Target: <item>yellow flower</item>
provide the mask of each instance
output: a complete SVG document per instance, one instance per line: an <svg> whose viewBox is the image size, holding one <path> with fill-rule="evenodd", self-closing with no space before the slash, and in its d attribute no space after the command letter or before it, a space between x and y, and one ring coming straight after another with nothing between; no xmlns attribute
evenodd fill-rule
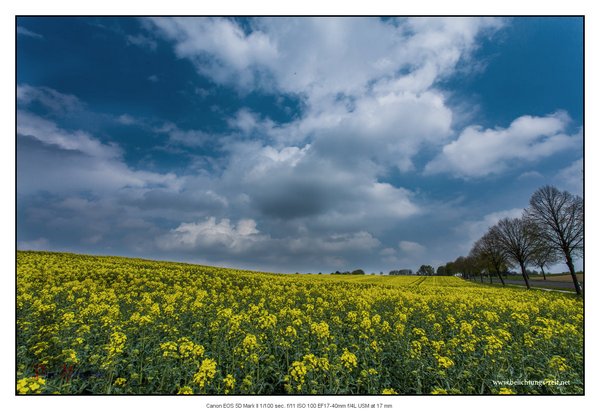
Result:
<svg viewBox="0 0 600 411"><path fill-rule="evenodd" d="M445 345L444 341L440 340L441 341L431 341L431 345L433 349L437 352L441 351Z"/></svg>
<svg viewBox="0 0 600 411"><path fill-rule="evenodd" d="M460 333L465 336L469 336L472 335L473 326L470 324L464 321L462 321L460 325Z"/></svg>
<svg viewBox="0 0 600 411"><path fill-rule="evenodd" d="M300 384L304 382L305 377L308 372L308 370L306 366L303 361L294 361L291 366L290 372L290 376L291 376L293 380Z"/></svg>
<svg viewBox="0 0 600 411"><path fill-rule="evenodd" d="M416 358L420 356L421 354L422 349L422 345L421 342L415 340L411 342L410 356L413 358Z"/></svg>
<svg viewBox="0 0 600 411"><path fill-rule="evenodd" d="M245 392L249 392L253 385L253 380L251 375L249 374L250 375L246 375L242 381L242 390Z"/></svg>
<svg viewBox="0 0 600 411"><path fill-rule="evenodd" d="M242 345L247 352L253 349L257 346L257 337L252 334L247 334L244 339L242 343Z"/></svg>
<svg viewBox="0 0 600 411"><path fill-rule="evenodd" d="M261 329L265 329L272 328L277 324L277 318L275 315L271 314L266 314L258 318L259 325Z"/></svg>
<svg viewBox="0 0 600 411"><path fill-rule="evenodd" d="M413 334L417 337L425 337L426 335L425 331L421 328L413 328Z"/></svg>
<svg viewBox="0 0 600 411"><path fill-rule="evenodd" d="M568 368L567 360L560 356L556 356L555 354L549 361L549 366L554 369L561 372L567 370Z"/></svg>
<svg viewBox="0 0 600 411"><path fill-rule="evenodd" d="M224 387L224 394L228 394L234 389L236 380L235 379L232 374L227 374L227 376L223 379Z"/></svg>
<svg viewBox="0 0 600 411"><path fill-rule="evenodd" d="M329 325L325 322L322 322L318 323L312 323L311 325L311 329L312 333L316 335L318 339L326 339L330 334L329 329Z"/></svg>
<svg viewBox="0 0 600 411"><path fill-rule="evenodd" d="M343 353L340 358L342 365L349 370L353 370L352 369L357 367L357 359L356 355L350 352L345 348Z"/></svg>
<svg viewBox="0 0 600 411"><path fill-rule="evenodd" d="M504 387L503 387L499 390L498 394L503 395L517 394L512 389Z"/></svg>
<svg viewBox="0 0 600 411"><path fill-rule="evenodd" d="M439 356L437 357L438 365L441 369L442 368L446 369L451 367L455 365L454 364L453 360L447 357L441 356Z"/></svg>
<svg viewBox="0 0 600 411"><path fill-rule="evenodd" d="M431 393L431 394L438 395L448 394L447 390L442 388L435 388Z"/></svg>
<svg viewBox="0 0 600 411"><path fill-rule="evenodd" d="M373 340L370 344L371 349L375 352L378 353L382 351L382 349L379 345L377 341L378 340Z"/></svg>
<svg viewBox="0 0 600 411"><path fill-rule="evenodd" d="M385 395L394 395L398 394L394 389L390 388L386 388L382 390L382 394Z"/></svg>
<svg viewBox="0 0 600 411"><path fill-rule="evenodd" d="M41 377L29 377L20 379L17 383L16 389L18 394L37 394L41 392L41 390L45 385L45 379Z"/></svg>
<svg viewBox="0 0 600 411"><path fill-rule="evenodd" d="M484 310L483 315L486 321L490 323L494 323L499 321L499 317L497 313L489 311L485 311Z"/></svg>
<svg viewBox="0 0 600 411"><path fill-rule="evenodd" d="M190 358L197 358L203 356L205 351L203 345L196 344L187 338L183 337L178 340L179 347L179 353L181 357L185 359Z"/></svg>
<svg viewBox="0 0 600 411"><path fill-rule="evenodd" d="M127 380L125 378L119 377L114 381L114 385L119 386L124 386L126 384Z"/></svg>
<svg viewBox="0 0 600 411"><path fill-rule="evenodd" d="M193 378L194 382L201 388L205 387L205 385L213 379L216 373L216 369L217 365L216 361L212 359L206 359L202 361L202 362L198 371Z"/></svg>
<svg viewBox="0 0 600 411"><path fill-rule="evenodd" d="M511 390L525 394L539 392L580 393L583 387L577 377L583 368L583 301L559 293L527 292L516 289L490 287L451 277L287 275L249 272L240 270L109 257L98 257L18 251L17 256L17 344L16 385L18 394L73 392L84 385L97 394L111 386L115 392L135 391L137 386L156 393L271 394L275 391L293 394L324 394L430 392L453 394L479 392L484 375L514 380L523 376L548 378L543 387L500 385L490 388L495 394ZM506 366L514 356L532 359L517 374ZM572 380L571 385L555 386L558 380ZM31 375L52 376L52 380L34 379ZM450 379L459 379L461 384L441 384ZM391 364L404 365L391 371Z"/></svg>
<svg viewBox="0 0 600 411"><path fill-rule="evenodd" d="M65 349L63 350L62 351L62 356L66 364L77 364L79 361L77 355L77 353L72 349Z"/></svg>
<svg viewBox="0 0 600 411"><path fill-rule="evenodd" d="M74 321L75 315L74 313L70 312L68 313L63 314L62 319L63 322L65 323L69 323Z"/></svg>
<svg viewBox="0 0 600 411"><path fill-rule="evenodd" d="M110 340L107 349L109 356L112 356L123 352L124 347L127 340L126 335L120 332L113 332L110 337Z"/></svg>
<svg viewBox="0 0 600 411"><path fill-rule="evenodd" d="M371 326L372 324L371 320L368 316L364 316L362 320L360 325L362 329L369 331L371 330Z"/></svg>
<svg viewBox="0 0 600 411"><path fill-rule="evenodd" d="M295 328L291 326L287 326L285 331L285 335L289 338L294 339L297 337L297 332Z"/></svg>
<svg viewBox="0 0 600 411"><path fill-rule="evenodd" d="M29 389L26 377L25 379L19 380L17 383L17 390L18 394L27 394L29 391Z"/></svg>
<svg viewBox="0 0 600 411"><path fill-rule="evenodd" d="M511 314L511 318L519 325L524 326L528 324L529 322L529 316L525 313L524 313L515 312Z"/></svg>
<svg viewBox="0 0 600 411"><path fill-rule="evenodd" d="M170 357L173 358L178 358L179 356L177 352L177 345L175 342L169 341L160 344L160 347L163 352L163 357L166 358Z"/></svg>
<svg viewBox="0 0 600 411"><path fill-rule="evenodd" d="M485 337L486 344L484 348L484 353L487 355L492 356L502 351L503 347L503 341L498 338L495 336L489 336Z"/></svg>
<svg viewBox="0 0 600 411"><path fill-rule="evenodd" d="M188 386L184 386L179 389L177 393L179 395L193 395L194 393L192 388Z"/></svg>

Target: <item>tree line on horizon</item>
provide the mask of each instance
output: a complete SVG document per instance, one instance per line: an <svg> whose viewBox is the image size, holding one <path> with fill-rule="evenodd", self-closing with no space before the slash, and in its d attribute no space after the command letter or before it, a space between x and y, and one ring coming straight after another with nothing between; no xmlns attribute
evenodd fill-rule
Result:
<svg viewBox="0 0 600 411"><path fill-rule="evenodd" d="M485 273L491 277L496 275L505 286L503 275L511 268L519 268L527 288L530 288L529 277L527 267L532 266L539 267L545 280L545 269L562 261L567 265L578 295L582 295L582 288L576 276L573 260L583 256L584 238L584 215L583 199L566 191L561 191L554 187L548 185L538 189L530 198L529 207L524 210L520 218L503 218L475 242L467 256L461 256L445 265L438 267L437 275L452 275L460 273L467 278L481 276Z"/></svg>

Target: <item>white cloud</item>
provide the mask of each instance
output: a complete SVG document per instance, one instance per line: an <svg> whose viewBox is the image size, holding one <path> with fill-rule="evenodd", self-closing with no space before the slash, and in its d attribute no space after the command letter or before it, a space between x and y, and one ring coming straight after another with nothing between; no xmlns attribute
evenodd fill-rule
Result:
<svg viewBox="0 0 600 411"><path fill-rule="evenodd" d="M356 99L352 112L342 111L337 119L328 119L326 124L318 124L312 132L315 136L315 148L331 157L339 156L344 162L367 157L375 160L381 165L394 166L403 171L413 169L412 159L425 145L444 141L451 133L452 112L444 104L442 96L438 92L429 91L418 94L404 92L384 94ZM306 119L309 123L315 121Z"/></svg>
<svg viewBox="0 0 600 411"><path fill-rule="evenodd" d="M519 174L518 180L530 180L543 178L543 176L540 172L534 171L527 171L529 172L525 172L520 175Z"/></svg>
<svg viewBox="0 0 600 411"><path fill-rule="evenodd" d="M63 150L77 151L92 157L107 159L120 157L122 152L117 146L104 144L87 133L82 131L77 131L71 132L61 129L53 122L44 119L28 112L19 110L17 113L17 133L24 136L32 137L44 143L54 145Z"/></svg>
<svg viewBox="0 0 600 411"><path fill-rule="evenodd" d="M570 120L563 111L543 117L523 116L513 121L508 128L483 129L479 126L469 126L459 135L458 139L446 145L441 153L427 165L425 171L430 174L445 172L449 172L462 177L479 177L502 172L510 167L519 166L522 162L527 164L554 154L563 150L575 149L581 146L581 132L574 135L565 134L565 130Z"/></svg>
<svg viewBox="0 0 600 411"><path fill-rule="evenodd" d="M418 18L381 20L376 18L350 17L346 18L323 17L319 18L267 18L253 19L246 28L227 18L154 18L150 21L158 29L158 33L174 43L177 55L193 62L200 73L219 83L233 84L246 89L255 87L257 83L264 87L274 86L261 81L261 77L267 77L275 81L274 87L281 91L306 95L314 102L323 96L341 93L352 95L362 94L373 82L380 81L379 88L418 92L428 89L439 76L448 74L463 55L467 55L474 46L476 36L483 31L498 29L502 23L500 19L484 18Z"/></svg>
<svg viewBox="0 0 600 411"><path fill-rule="evenodd" d="M43 39L43 36L30 30L22 26L17 26L17 34L39 39Z"/></svg>
<svg viewBox="0 0 600 411"><path fill-rule="evenodd" d="M224 248L233 253L238 253L246 251L255 244L268 239L257 230L255 221L251 219L243 219L238 221L237 224L232 224L229 219L222 219L218 223L214 217L210 217L204 221L192 223L183 223L168 233L157 240L160 248L166 250L192 250L201 249Z"/></svg>
<svg viewBox="0 0 600 411"><path fill-rule="evenodd" d="M103 192L135 187L166 187L175 190L179 188L181 182L173 173L163 174L131 169L122 159L122 149L115 144L105 144L88 133L80 130L72 131L64 130L51 121L42 118L29 112L18 110L17 115L19 192L23 194L44 191L56 193L63 193L71 190Z"/></svg>
<svg viewBox="0 0 600 411"><path fill-rule="evenodd" d="M201 130L183 130L174 124L169 122L164 124L159 128L154 129L155 132L166 133L169 137L169 144L190 147L199 147L207 143L211 139L211 135Z"/></svg>
<svg viewBox="0 0 600 411"><path fill-rule="evenodd" d="M231 128L239 131L243 134L248 135L254 133L259 133L263 137L273 133L275 124L271 119L261 119L258 114L246 108L242 108L236 113L234 117L229 119L228 123Z"/></svg>
<svg viewBox="0 0 600 411"><path fill-rule="evenodd" d="M83 108L83 103L75 96L61 93L53 89L46 87L34 87L27 84L17 85L17 102L21 105L27 105L33 102L38 102L49 110L55 114L66 114L79 111Z"/></svg>
<svg viewBox="0 0 600 411"><path fill-rule="evenodd" d="M412 255L417 254L423 254L426 249L424 246L416 242L408 241L400 241L399 245L399 249L404 253Z"/></svg>
<svg viewBox="0 0 600 411"><path fill-rule="evenodd" d="M133 116L126 114L121 114L117 119L118 122L124 125L133 125L137 123L137 121Z"/></svg>
<svg viewBox="0 0 600 411"><path fill-rule="evenodd" d="M289 250L293 253L307 253L311 254L324 253L331 253L366 252L379 246L381 242L371 234L365 231L359 231L359 232L339 234L334 234L323 237L311 238L307 237L288 239L287 241Z"/></svg>
<svg viewBox="0 0 600 411"><path fill-rule="evenodd" d="M477 240L483 236L487 231L499 221L504 218L519 218L523 215L524 208L515 208L511 209L498 211L486 214L482 219L467 221L459 225L456 230L465 240L463 244L463 248L462 252L466 254Z"/></svg>
<svg viewBox="0 0 600 411"><path fill-rule="evenodd" d="M285 235L281 237L275 237L270 234L263 233L258 229L256 219L240 219L236 223L226 218L219 220L214 217L209 217L201 221L182 224L157 238L156 245L162 251L182 253L186 255L205 255L206 261L226 261L230 258L237 258L242 261L246 260L271 264L278 264L296 261L298 270L320 267L320 270L341 269L350 261L355 260L357 255L367 256L382 243L370 233L365 231L324 234L306 233L293 236Z"/></svg>
<svg viewBox="0 0 600 411"><path fill-rule="evenodd" d="M179 144L190 147L196 147L204 145L210 138L210 135L202 131L198 130L185 130L175 129L169 132L170 142Z"/></svg>
<svg viewBox="0 0 600 411"><path fill-rule="evenodd" d="M151 18L152 23L169 39L175 42L175 51L178 57L190 59L200 73L210 76L217 82L222 83L237 82L249 87L255 79L254 69L271 61L277 56L277 50L264 33L257 31L247 34L233 21L223 18L199 18L179 17L177 18Z"/></svg>
<svg viewBox="0 0 600 411"><path fill-rule="evenodd" d="M413 158L423 147L442 145L452 134L452 110L446 106L443 95L433 87L436 81L452 73L461 59L468 59L480 34L495 31L503 24L501 19L485 18L421 18L387 19L353 17L349 18L270 18L250 19L245 27L231 19L217 18L152 18L146 26L173 43L177 56L191 60L201 74L218 83L233 86L245 91L263 88L268 92L290 93L300 98L304 104L303 116L283 126L243 108L228 123L240 133L270 140L278 147L312 145L321 157L330 159L339 165L357 162L377 163L376 175L385 174L388 167L395 167L402 171L414 169Z"/></svg>
<svg viewBox="0 0 600 411"><path fill-rule="evenodd" d="M155 51L157 47L157 42L153 39L149 37L139 34L137 35L127 35L126 40L128 45L134 45L140 47L146 48L152 51Z"/></svg>
<svg viewBox="0 0 600 411"><path fill-rule="evenodd" d="M583 193L583 158L575 161L570 165L564 168L557 173L556 178L558 184L561 188L565 189L573 194L580 195L580 197Z"/></svg>

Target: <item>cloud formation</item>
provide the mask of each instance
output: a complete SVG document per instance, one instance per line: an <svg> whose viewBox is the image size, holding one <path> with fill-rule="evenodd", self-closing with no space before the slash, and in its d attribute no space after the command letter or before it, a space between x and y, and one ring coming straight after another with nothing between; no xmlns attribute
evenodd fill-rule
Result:
<svg viewBox="0 0 600 411"><path fill-rule="evenodd" d="M444 146L442 153L433 160L426 166L425 171L431 174L445 172L449 172L461 177L481 177L491 174L497 174L506 170L510 167L518 167L522 164L528 164L550 156L564 150L581 148L582 138L581 131L573 135L569 135L565 131L570 120L567 114L563 112L558 112L544 117L522 116L512 122L508 128L483 129L479 126L470 126L463 130L457 139Z"/></svg>
<svg viewBox="0 0 600 411"><path fill-rule="evenodd" d="M425 251L425 247L420 244L416 242L402 240L399 244L399 248L403 253L412 254L421 254Z"/></svg>
<svg viewBox="0 0 600 411"><path fill-rule="evenodd" d="M36 87L26 84L19 84L16 89L17 101L20 105L29 105L35 102L39 103L55 115L64 115L76 112L80 112L83 108L83 103L75 96L68 94L61 93L53 89L46 87Z"/></svg>
<svg viewBox="0 0 600 411"><path fill-rule="evenodd" d="M438 77L449 73L461 57L471 50L480 31L499 29L503 20L488 18L457 18L453 19L433 18L392 19L386 20L357 17L349 18L265 18L249 20L249 27L243 27L233 20L224 18L183 18L152 18L151 22L163 36L173 42L177 55L192 61L200 73L220 83L233 84L242 88L253 87L257 84L268 88L274 85L260 80L269 78L280 91L305 94L314 99L327 95L341 93L353 95L362 93L375 80L379 81L373 89L392 87L396 90L417 92L428 89Z"/></svg>
<svg viewBox="0 0 600 411"><path fill-rule="evenodd" d="M146 48L152 51L155 51L157 47L157 42L153 39L149 37L145 36L141 34L135 35L126 35L126 41L128 45L132 45L140 47Z"/></svg>
<svg viewBox="0 0 600 411"><path fill-rule="evenodd" d="M40 191L48 191L52 193L78 191L110 192L128 187L177 187L177 178L173 173L162 174L132 169L122 160L123 152L121 148L113 144L104 144L88 133L80 130L70 131L62 129L53 122L26 111L18 110L17 115L17 154L18 160L19 190L20 194L33 193Z"/></svg>
<svg viewBox="0 0 600 411"><path fill-rule="evenodd" d="M556 178L560 187L569 191L574 194L582 196L583 194L583 172L584 168L583 163L583 158L575 161L568 166L562 169L557 173Z"/></svg>
<svg viewBox="0 0 600 411"><path fill-rule="evenodd" d="M222 18L154 18L149 25L160 35L172 43L176 54L191 61L200 73L218 83L237 87L243 91L258 88L268 93L286 93L302 100L305 106L302 116L289 124L277 125L267 118L262 120L249 110L242 110L230 121L243 133L260 133L279 146L301 146L314 142L314 149L327 156L353 157L350 161L374 160L406 171L413 168L412 159L424 145L444 143L451 135L452 111L446 104L443 94L434 87L436 82L452 73L461 58L468 59L481 33L493 32L502 26L502 20L486 18L445 19L425 18L383 20L358 18L270 18L250 20L248 27L243 27L233 20Z"/></svg>
<svg viewBox="0 0 600 411"><path fill-rule="evenodd" d="M183 223L158 240L159 247L166 250L209 250L213 248L219 249L223 247L235 254L246 251L258 242L264 241L265 237L260 234L256 227L256 222L251 219L244 219L240 220L235 224L231 224L230 219L222 219L218 223L214 217L210 217L204 221L193 223Z"/></svg>
<svg viewBox="0 0 600 411"><path fill-rule="evenodd" d="M514 208L512 209L496 211L488 214L477 220L468 220L460 224L456 227L456 231L460 233L464 239L461 252L466 256L475 241L476 241L480 238L493 226L499 221L504 218L518 218L522 217L524 209L522 208Z"/></svg>
<svg viewBox="0 0 600 411"><path fill-rule="evenodd" d="M141 31L116 30L122 49L157 63L156 72L132 68L146 88L155 91L178 108L147 106L148 102L106 104L103 92L84 103L73 90L23 84L17 85L17 143L20 246L109 252L120 249L143 256L277 270L329 270L413 268L441 260L480 235L500 216L513 215L516 209L493 213L495 205L480 206L473 215L465 203L481 201L466 184L488 176L503 177L518 164L527 164L519 173L524 185L548 175L575 186L577 163L557 173L542 173L531 165L581 145L581 134L572 134L569 117L561 111L545 116L523 115L505 127L464 126L464 102L451 100L443 82L479 63L472 58L482 39L500 30L506 21L492 18L240 18L144 18ZM181 80L168 71L176 65L187 78ZM460 177L447 188L448 176ZM466 218L470 220L456 228L456 221Z"/></svg>
<svg viewBox="0 0 600 411"><path fill-rule="evenodd" d="M32 31L22 26L17 26L17 35L21 35L38 39L43 39L43 36L38 33Z"/></svg>

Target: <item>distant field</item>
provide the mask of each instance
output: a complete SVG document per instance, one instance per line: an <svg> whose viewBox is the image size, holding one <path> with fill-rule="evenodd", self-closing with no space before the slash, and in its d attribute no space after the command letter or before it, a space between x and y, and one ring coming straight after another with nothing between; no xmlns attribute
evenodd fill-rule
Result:
<svg viewBox="0 0 600 411"><path fill-rule="evenodd" d="M546 280L551 281L564 282L568 282L573 281L571 275L567 274L568 275L548 275L546 276ZM584 274L576 274L578 281L583 282L584 280ZM531 278L533 280L543 280L543 278L540 274L540 276L536 276Z"/></svg>
<svg viewBox="0 0 600 411"><path fill-rule="evenodd" d="M38 252L17 252L17 394L49 393L124 394L413 394L581 393L583 389L583 300L566 294L491 287L448 277L271 274L204 266L133 259ZM511 385L509 381L525 380L540 381L540 385ZM547 383L543 381L569 381L569 385Z"/></svg>

